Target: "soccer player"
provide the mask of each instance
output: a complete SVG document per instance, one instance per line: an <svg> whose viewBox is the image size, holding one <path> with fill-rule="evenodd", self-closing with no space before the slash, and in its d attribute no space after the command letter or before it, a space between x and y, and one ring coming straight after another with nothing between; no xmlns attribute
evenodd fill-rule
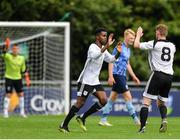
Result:
<svg viewBox="0 0 180 140"><path fill-rule="evenodd" d="M168 95L170 90L173 77L173 64L174 54L176 50L175 45L172 43L166 40L166 38L168 34L168 27L164 24L158 24L155 29L156 40L154 40L146 42L141 42L140 44L140 38L141 38L143 34L143 30L140 26L137 30L136 37L134 44L134 47L137 48L148 50L149 54L149 64L152 72L150 76L143 94L143 103L142 107L140 111L140 118L141 126L139 132L139 133L143 133L145 132L145 128L146 122L148 115L148 109L151 104L152 100L157 100L157 105L159 109L161 116L162 120L159 132L166 132L167 128L167 108L165 104L165 103L168 99Z"/></svg>
<svg viewBox="0 0 180 140"><path fill-rule="evenodd" d="M85 126L85 119L90 115L96 112L102 108L107 102L107 98L104 89L100 83L99 78L100 71L104 60L105 61L109 63L115 62L114 61L119 57L121 50L121 42L118 43L117 48L117 52L115 55L111 55L107 50L112 44L114 42L113 35L114 34L111 34L109 36L107 40L107 33L106 29L102 28L97 28L95 32L95 36L96 38L95 42L90 45L88 50L86 63L85 64L84 68L81 73L77 81L78 82L77 99L76 103L71 107L70 111L62 123L59 127L59 130L64 133L69 132L68 125L70 121L85 103L86 100L89 94L93 94L94 96L98 98L99 101L93 104L85 113L81 115L76 118L80 126L83 130L83 131L87 131L86 127Z"/></svg>
<svg viewBox="0 0 180 140"><path fill-rule="evenodd" d="M130 55L130 46L133 45L135 37L135 32L131 29L126 29L124 32L124 41L122 45L122 50L121 54L118 59L113 63L115 64L109 64L109 75L108 84L112 86L112 90L108 101L106 105L102 108L102 114L101 119L99 123L99 125L104 126L112 126L107 120L107 116L109 115L111 110L112 110L112 106L115 101L117 98L119 93L122 93L122 95L125 101L126 105L126 107L130 115L133 119L135 124L140 125L140 122L136 114L135 109L132 103L132 97L130 91L126 82L126 71L127 69L134 82L138 85L140 84L140 82L133 71L129 61ZM113 53L113 55L117 53L117 48L114 48L112 55Z"/></svg>
<svg viewBox="0 0 180 140"><path fill-rule="evenodd" d="M19 102L20 108L20 115L25 118L26 117L27 117L24 110L24 97L22 79L22 72L23 74L24 72L26 77L26 83L29 87L30 83L29 75L27 72L25 74L25 70L26 70L25 61L24 57L19 55L19 49L17 45L13 45L12 49L12 53L7 53L7 51L10 46L10 40L8 39L6 39L6 45L3 50L3 52L1 56L4 59L5 63L6 70L5 73L5 86L6 94L4 100L4 118L8 118L9 117L8 112L8 106L9 108L11 94L13 93L13 88L14 88L19 97L20 104Z"/></svg>

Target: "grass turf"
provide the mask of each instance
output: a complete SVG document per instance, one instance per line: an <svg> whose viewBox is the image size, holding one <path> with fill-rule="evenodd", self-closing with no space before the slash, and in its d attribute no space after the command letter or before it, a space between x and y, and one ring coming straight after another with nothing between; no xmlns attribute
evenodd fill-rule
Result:
<svg viewBox="0 0 180 140"><path fill-rule="evenodd" d="M78 123L76 121L74 117L69 125L70 133L66 134L59 132L58 129L59 123L62 122L65 116L52 116L32 115L25 119L18 116L10 116L10 118L6 119L0 116L0 139L12 139L10 138L17 139L54 139L163 139L180 139L180 117L168 117L168 131L165 133L159 133L160 121L162 120L158 117L148 117L148 124L146 128L146 132L143 134L137 134L139 127L135 126L131 118L129 117L109 117L109 121L114 125L111 127L98 126L98 122L101 117L95 116L91 116L87 119L86 126L88 130L87 132L83 132L79 127Z"/></svg>

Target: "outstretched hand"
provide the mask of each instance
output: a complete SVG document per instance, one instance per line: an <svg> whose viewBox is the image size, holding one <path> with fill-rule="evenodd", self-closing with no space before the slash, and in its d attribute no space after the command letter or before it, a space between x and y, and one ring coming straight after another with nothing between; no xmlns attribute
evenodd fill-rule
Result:
<svg viewBox="0 0 180 140"><path fill-rule="evenodd" d="M10 39L8 38L7 37L5 41L5 45L6 51L10 46Z"/></svg>
<svg viewBox="0 0 180 140"><path fill-rule="evenodd" d="M108 85L112 86L112 85L116 83L113 77L109 77L108 80Z"/></svg>
<svg viewBox="0 0 180 140"><path fill-rule="evenodd" d="M139 86L141 82L140 81L137 77L134 77L133 80L137 86Z"/></svg>
<svg viewBox="0 0 180 140"><path fill-rule="evenodd" d="M143 30L141 26L139 27L138 28L136 34L136 36L142 37L143 35Z"/></svg>
<svg viewBox="0 0 180 140"><path fill-rule="evenodd" d="M107 46L109 47L114 43L115 39L113 39L113 33L111 33L108 38Z"/></svg>
<svg viewBox="0 0 180 140"><path fill-rule="evenodd" d="M120 40L117 44L117 49L120 54L122 51L122 42Z"/></svg>

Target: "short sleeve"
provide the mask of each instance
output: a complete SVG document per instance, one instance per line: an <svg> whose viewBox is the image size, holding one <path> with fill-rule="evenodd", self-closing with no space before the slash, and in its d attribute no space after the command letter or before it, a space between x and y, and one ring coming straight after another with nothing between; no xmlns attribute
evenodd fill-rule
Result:
<svg viewBox="0 0 180 140"><path fill-rule="evenodd" d="M117 48L115 46L112 53L112 55L116 55L117 53Z"/></svg>
<svg viewBox="0 0 180 140"><path fill-rule="evenodd" d="M140 49L147 50L152 50L153 48L153 44L154 40L146 42L144 42L140 43Z"/></svg>

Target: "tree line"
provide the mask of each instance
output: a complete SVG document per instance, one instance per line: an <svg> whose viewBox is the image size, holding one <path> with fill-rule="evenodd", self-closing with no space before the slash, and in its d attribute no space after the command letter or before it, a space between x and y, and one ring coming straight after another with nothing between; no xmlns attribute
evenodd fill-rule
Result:
<svg viewBox="0 0 180 140"><path fill-rule="evenodd" d="M154 40L155 36L155 26L160 23L164 23L169 26L169 31L168 40L172 41L176 46L176 50L174 66L175 75L174 78L175 81L180 81L180 69L178 65L180 60L180 55L179 51L180 41L179 42L180 34L180 7L179 9L180 1L178 0L7 0L1 0L0 5L0 20L4 21L69 21L71 24L71 61L74 61L71 64L71 72L72 70L71 77L74 81L77 79L84 65L86 59L88 47L95 40L93 32L98 26L108 28L108 32L113 32L117 43L118 39L123 41L123 33L126 28L131 28L135 31L140 25L144 30L144 35L142 41ZM147 52L136 50L132 48L131 50L132 54L130 61L133 68L138 77L142 80L147 80L150 73L150 71L147 59ZM107 64L104 64L102 71L100 76L101 80L107 80L108 73L107 72ZM113 47L109 50L111 51Z"/></svg>

